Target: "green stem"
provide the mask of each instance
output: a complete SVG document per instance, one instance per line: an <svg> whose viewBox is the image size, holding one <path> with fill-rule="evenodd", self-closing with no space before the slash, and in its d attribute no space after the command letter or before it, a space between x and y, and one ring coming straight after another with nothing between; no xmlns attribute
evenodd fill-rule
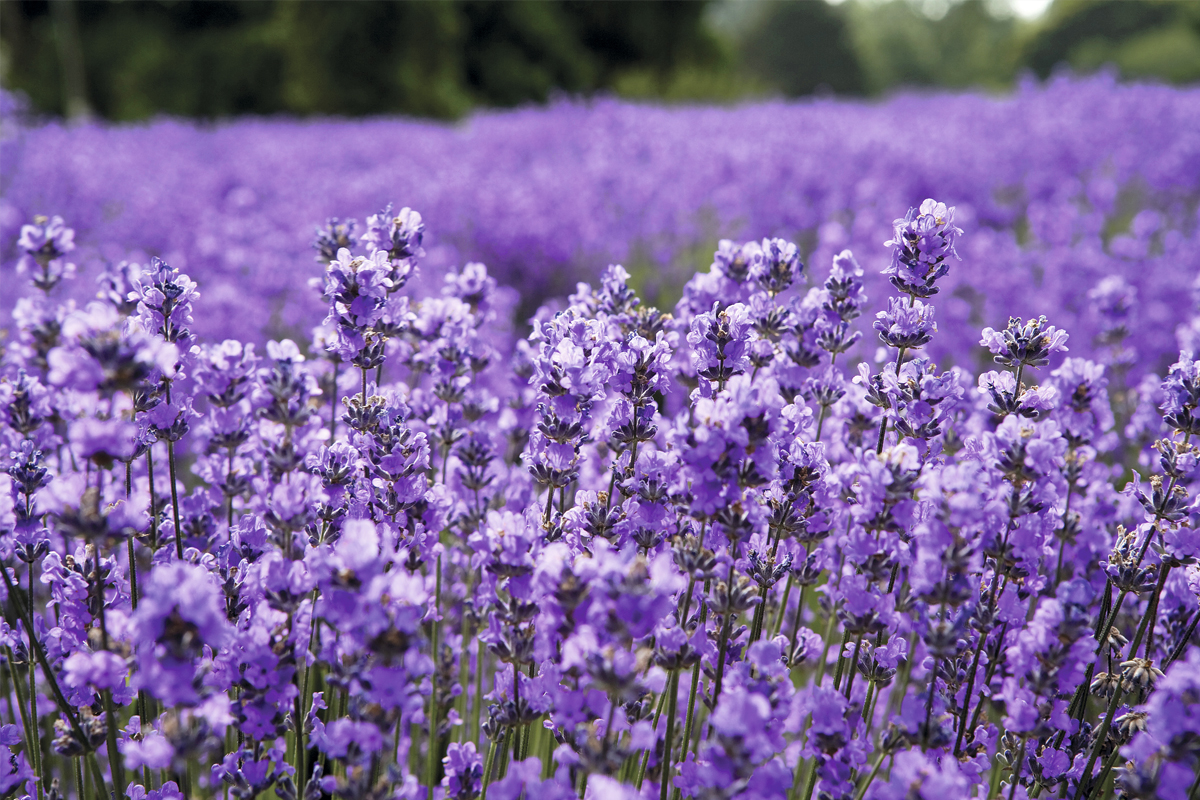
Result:
<svg viewBox="0 0 1200 800"><path fill-rule="evenodd" d="M961 745L964 737L969 717L969 709L975 681L982 650L987 638L987 632L980 631L979 643L976 648L971 667L968 673L968 681L966 691L964 695L964 705L953 753L957 756L960 752Z"/></svg>
<svg viewBox="0 0 1200 800"><path fill-rule="evenodd" d="M106 689L101 693L106 717L108 759L115 789L125 787L123 759L118 749L117 742L118 738L116 714L112 703L110 690ZM98 542L94 542L96 591L99 609L98 613L101 633L101 648L105 651L109 651L109 640L106 621L106 600L100 562L100 547Z"/></svg>
<svg viewBox="0 0 1200 800"><path fill-rule="evenodd" d="M158 519L156 493L152 454L153 448L153 441L146 452L150 506L151 542L153 548L156 552L158 545Z"/></svg>
<svg viewBox="0 0 1200 800"><path fill-rule="evenodd" d="M25 743L28 752L34 753L41 738L35 721L31 723L29 716L29 708L25 699L23 685L23 679L15 672L13 653L6 645L5 651L7 674L11 674L13 685L17 698L17 706L21 720ZM12 714L12 704L7 685L7 677L2 684L9 705L10 717ZM41 775L40 771L35 762L35 774ZM32 663L28 665L32 670Z"/></svg>
<svg viewBox="0 0 1200 800"><path fill-rule="evenodd" d="M649 760L653 751L653 747L647 749L643 756L636 780L636 786L640 793L648 767ZM652 730L657 731L657 727L667 696L667 692L665 691L659 695L652 725ZM687 745L686 738L684 744L685 749Z"/></svg>
<svg viewBox="0 0 1200 800"><path fill-rule="evenodd" d="M771 638L779 635L787 608L794 579L794 574L789 572L788 579L785 585L785 589L780 608L778 612L775 616L771 628Z"/></svg>
<svg viewBox="0 0 1200 800"><path fill-rule="evenodd" d="M678 691L678 670L672 670L668 680L667 691L668 699L667 716L662 767L660 785L660 800L667 800L674 769L673 752L674 726L677 709Z"/></svg>
<svg viewBox="0 0 1200 800"><path fill-rule="evenodd" d="M817 778L818 763L814 757L809 774L807 784L802 796L803 800L809 800L812 796Z"/></svg>
<svg viewBox="0 0 1200 800"><path fill-rule="evenodd" d="M484 764L483 780L481 800L486 800L487 796L488 787L491 781L491 777L494 765L497 748L497 740L494 739L490 741Z"/></svg>
<svg viewBox="0 0 1200 800"><path fill-rule="evenodd" d="M335 441L337 415L336 411L338 395L338 388L337 384L339 373L340 363L340 358L333 359L333 371L331 392L330 413L329 429L331 443Z"/></svg>
<svg viewBox="0 0 1200 800"><path fill-rule="evenodd" d="M1094 785L1095 792L1098 796L1106 782L1111 771L1120 755L1120 747L1114 747L1113 751L1106 760L1101 772Z"/></svg>
<svg viewBox="0 0 1200 800"><path fill-rule="evenodd" d="M863 636L860 633L856 638L855 648L853 652L853 656L851 660L850 669L847 679L845 693L847 700L851 698L852 687L857 670L862 640Z"/></svg>
<svg viewBox="0 0 1200 800"><path fill-rule="evenodd" d="M865 796L867 790L878 774L884 761L888 754L886 750L881 750L878 755L873 765L871 770L862 782L854 795L854 800L862 800Z"/></svg>
<svg viewBox="0 0 1200 800"><path fill-rule="evenodd" d="M877 455L882 452L888 427L887 409L883 409L883 415L881 421L876 451ZM898 349L898 354L895 371L897 378L899 378L904 356L908 348L902 347ZM912 298L910 295L910 307L912 304Z"/></svg>
<svg viewBox="0 0 1200 800"><path fill-rule="evenodd" d="M441 555L437 556L436 563L435 604L435 618L432 624L432 651L434 666L431 676L431 686L429 724L429 735L427 753L426 775L428 791L428 800L433 800L436 768L440 761L438 729L438 663L440 659L439 647L440 629L440 607L442 580ZM518 668L514 663L514 686L516 685Z"/></svg>
<svg viewBox="0 0 1200 800"><path fill-rule="evenodd" d="M840 690L842 676L845 668L845 658L844 651L850 635L848 631L843 632L838 652L838 659L835 670L834 681L834 690Z"/></svg>
<svg viewBox="0 0 1200 800"><path fill-rule="evenodd" d="M695 725L695 707L698 691L700 672L700 664L696 663L693 667L689 692L689 696L685 720L684 735L682 743L680 761L685 761L688 750L692 732Z"/></svg>
<svg viewBox="0 0 1200 800"><path fill-rule="evenodd" d="M1014 800L1025 756L1027 741L1023 735L1021 742L1010 786L1009 800Z"/></svg>
<svg viewBox="0 0 1200 800"><path fill-rule="evenodd" d="M836 621L836 609L831 607L823 639L823 648L820 660L817 666L817 672L815 678L815 685L820 686L826 671L827 657L831 639ZM793 649L795 645L794 636L793 637Z"/></svg>
<svg viewBox="0 0 1200 800"><path fill-rule="evenodd" d="M182 535L179 510L174 449L174 443L169 438L167 442L173 520L175 529L174 534L177 556L181 561L183 557Z"/></svg>
<svg viewBox="0 0 1200 800"><path fill-rule="evenodd" d="M33 766L37 775L44 775L38 710L37 705L36 667L31 660L28 665L29 669L30 693L30 712L35 734L34 746L30 752L34 762ZM29 599L31 610L34 602L34 584L33 565L29 564L28 569ZM37 785L39 799L42 792L42 781L38 781ZM29 638L33 639L33 630L31 626L28 631Z"/></svg>
<svg viewBox="0 0 1200 800"><path fill-rule="evenodd" d="M34 634L32 611L25 608L16 588L9 576L7 567L0 562L0 574L17 613L26 627L31 648L47 682L50 687L58 708L71 727L79 742L85 742L89 739L84 733L73 706L68 703L57 681L40 641ZM95 772L99 776L99 771L92 761ZM103 786L103 779L98 785Z"/></svg>

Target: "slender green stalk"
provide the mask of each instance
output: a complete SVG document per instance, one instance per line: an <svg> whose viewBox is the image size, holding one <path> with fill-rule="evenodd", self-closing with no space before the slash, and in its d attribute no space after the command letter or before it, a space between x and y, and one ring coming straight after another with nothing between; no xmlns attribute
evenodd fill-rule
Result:
<svg viewBox="0 0 1200 800"><path fill-rule="evenodd" d="M36 669L34 664L31 660L28 664L30 688L30 713L35 735L34 746L31 751L35 773L39 775L44 775L39 719L37 703ZM28 565L28 594L31 610L34 602L34 584L33 563ZM37 786L38 798L42 796L42 781L38 781ZM33 639L33 630L32 625L28 630L29 637Z"/></svg>
<svg viewBox="0 0 1200 800"><path fill-rule="evenodd" d="M652 753L653 748L648 748L642 758L636 781L636 787L640 792L648 767L648 763ZM652 725L653 730L657 731L657 727L667 696L667 692L665 691L659 695L656 706L655 714ZM684 743L685 749L687 745L686 738Z"/></svg>
<svg viewBox="0 0 1200 800"><path fill-rule="evenodd" d="M882 691L874 681L870 681L867 695L864 705L864 718L865 722L864 739L870 739L873 726L875 709L880 695Z"/></svg>
<svg viewBox="0 0 1200 800"><path fill-rule="evenodd" d="M470 733L468 722L469 718L469 693L471 652L468 644L469 640L467 624L467 615L463 613L460 622L460 630L463 647L459 660L459 672L460 694L458 701L460 719L464 722L459 727L459 744L463 743L468 740ZM467 586L467 593L470 594L470 582Z"/></svg>
<svg viewBox="0 0 1200 800"><path fill-rule="evenodd" d="M978 644L976 648L971 667L968 673L968 681L963 703L963 711L958 729L955 746L953 751L956 756L959 754L969 718L969 709L979 662L987 637L987 632L980 631Z"/></svg>
<svg viewBox="0 0 1200 800"><path fill-rule="evenodd" d="M700 671L700 664L696 663L693 667L688 700L680 761L685 761L688 750L692 732L695 726L695 718L696 698L698 691Z"/></svg>
<svg viewBox="0 0 1200 800"><path fill-rule="evenodd" d="M831 607L825 631L823 637L823 648L821 656L817 666L817 672L814 681L814 685L820 686L824 676L826 669L828 651L836 620L836 609ZM793 635L793 648L795 644L795 638Z"/></svg>
<svg viewBox="0 0 1200 800"><path fill-rule="evenodd" d="M152 453L153 449L153 441L147 448L146 454L148 478L151 533L151 540L152 546L156 552L158 545L158 521L156 491L155 482Z"/></svg>
<svg viewBox="0 0 1200 800"><path fill-rule="evenodd" d="M1015 767L1011 781L1009 795L1009 800L1014 800L1016 793L1016 789L1019 784L1019 780L1023 767L1025 756L1027 742L1026 738L1022 736Z"/></svg>
<svg viewBox="0 0 1200 800"><path fill-rule="evenodd" d="M1120 747L1114 747L1112 752L1106 760L1101 772L1094 785L1094 795L1099 796L1116 762L1120 755Z"/></svg>
<svg viewBox="0 0 1200 800"><path fill-rule="evenodd" d="M883 414L881 420L877 445L876 450L876 454L881 454L884 447L886 433L889 425L887 413L888 409L882 409ZM895 371L897 378L899 378L902 364L907 348L902 347L898 349L898 354ZM910 295L910 308L914 299Z"/></svg>
<svg viewBox="0 0 1200 800"><path fill-rule="evenodd" d="M862 640L863 636L860 633L856 638L855 647L846 684L845 695L848 701L851 697L852 687L857 670Z"/></svg>
<svg viewBox="0 0 1200 800"><path fill-rule="evenodd" d="M4 650L8 672L12 676L13 688L17 696L17 706L22 723L22 726L27 752L34 753L40 741L40 734L35 721L31 722L29 716L29 709L25 696L23 685L23 680L16 672L13 666L14 662L14 657L11 649L6 646ZM7 678L4 679L4 686L5 696L9 703L11 716L11 699L8 692ZM36 774L41 774L35 762L34 768ZM31 662L28 667L32 668Z"/></svg>
<svg viewBox="0 0 1200 800"><path fill-rule="evenodd" d="M109 763L115 787L125 787L123 758L118 749L117 722L115 710L112 703L110 690L106 689L101 692L105 711L107 747ZM100 549L99 542L93 542L95 557L94 569L96 582L95 587L99 609L98 613L101 633L101 646L104 651L109 651L109 640L106 619L106 600L100 562Z"/></svg>
<svg viewBox="0 0 1200 800"><path fill-rule="evenodd" d="M174 536L177 556L181 561L183 557L182 535L179 510L174 449L174 444L169 438L167 441L169 472L174 529Z"/></svg>
<svg viewBox="0 0 1200 800"><path fill-rule="evenodd" d="M553 510L554 484L548 484L547 489L547 495L546 506L544 514L544 525L549 526L552 516Z"/></svg>
<svg viewBox="0 0 1200 800"><path fill-rule="evenodd" d="M335 440L337 417L338 381L341 359L336 357L333 360L333 369L331 390L330 413L329 427L331 444Z"/></svg>
<svg viewBox="0 0 1200 800"><path fill-rule="evenodd" d="M817 778L818 763L814 757L811 765L807 782L806 787L801 796L802 800L810 800L812 796Z"/></svg>
<svg viewBox="0 0 1200 800"><path fill-rule="evenodd" d="M431 687L429 721L429 737L427 750L426 781L428 789L428 800L433 800L436 768L440 761L438 727L438 673L440 626L440 606L442 582L441 556L438 554L436 561L435 606L435 618L432 624L432 651L434 666L431 676ZM514 685L516 685L518 668L514 663Z"/></svg>
<svg viewBox="0 0 1200 800"><path fill-rule="evenodd" d="M673 741L674 737L674 726L677 709L678 691L678 670L671 670L666 690L668 704L663 759L660 784L660 800L667 800L671 779L674 773Z"/></svg>
<svg viewBox="0 0 1200 800"><path fill-rule="evenodd" d="M842 640L839 646L838 659L835 670L834 681L834 689L840 691L841 681L845 666L845 650L846 646L849 641L849 631L843 632Z"/></svg>
<svg viewBox="0 0 1200 800"><path fill-rule="evenodd" d="M472 740L478 744L481 728L481 715L483 695L483 686L482 677L484 672L486 652L477 638L476 645L476 663L474 701L471 709L472 713Z"/></svg>
<svg viewBox="0 0 1200 800"><path fill-rule="evenodd" d="M771 639L779 635L787 608L794 579L794 575L789 572L780 608L774 618L771 627Z"/></svg>
<svg viewBox="0 0 1200 800"><path fill-rule="evenodd" d="M803 614L805 603L806 586L802 584L797 603L797 609L794 618L790 634L788 638L789 646L788 656L791 659L796 647L799 628L801 627ZM778 620L781 624L782 619ZM778 634L778 628L775 633Z"/></svg>
<svg viewBox="0 0 1200 800"><path fill-rule="evenodd" d="M80 724L74 708L66 699L51 668L41 643L33 633L35 629L31 610L25 608L17 590L9 576L7 567L0 562L0 575L10 598L29 635L30 645L46 680L50 687L59 710L67 720L78 740L82 742L88 740ZM90 764L98 777L100 771L93 760ZM99 787L104 785L103 778L98 783Z"/></svg>
<svg viewBox="0 0 1200 800"><path fill-rule="evenodd" d="M865 796L867 790L878 774L888 754L886 750L881 749L868 775L863 779L855 793L854 800L862 800Z"/></svg>

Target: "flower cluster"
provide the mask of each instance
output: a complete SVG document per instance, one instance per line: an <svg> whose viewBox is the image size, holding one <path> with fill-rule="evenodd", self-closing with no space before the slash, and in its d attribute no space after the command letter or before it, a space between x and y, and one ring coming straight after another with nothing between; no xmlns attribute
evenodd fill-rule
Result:
<svg viewBox="0 0 1200 800"><path fill-rule="evenodd" d="M1127 388L1134 294L1107 280L1090 296L1105 319L1104 361L1066 354L1067 333L1039 315L973 334L973 362L998 366L981 374L940 361L932 297L956 278L952 261L969 243L948 206L928 199L896 223L889 256L872 254L898 294L871 302L866 270L847 248L808 268L788 240L721 241L709 271L693 277L670 313L652 307L619 264L533 315L527 337L513 332L517 298L477 262L446 273L435 290L422 289L424 222L411 208L372 215L359 239L355 220L330 220L315 239L325 317L308 336L257 342L199 336L210 290L161 260L109 266L91 303L74 304L58 263L75 239L62 220L36 222L21 241L31 285L0 358L0 693L0 795L25 798L274 796L286 800L518 800L523 797L804 799L1190 797L1200 765L1200 508L1192 492L1200 470L1200 359L1186 351L1164 375ZM879 344L875 363L858 351L866 333Z"/></svg>

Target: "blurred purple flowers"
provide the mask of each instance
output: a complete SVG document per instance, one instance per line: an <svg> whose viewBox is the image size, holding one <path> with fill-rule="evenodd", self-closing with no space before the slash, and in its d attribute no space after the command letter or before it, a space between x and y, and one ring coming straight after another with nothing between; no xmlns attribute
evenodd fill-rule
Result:
<svg viewBox="0 0 1200 800"><path fill-rule="evenodd" d="M480 262L447 271L447 250L413 209L387 207L364 223L331 217L315 238L322 272L304 276L325 317L277 305L278 294L238 291L244 319L226 327L215 315L231 285L227 273L163 248L187 274L159 259L106 266L89 303L63 258L101 245L56 217L25 226L13 255L29 278L0 357L0 557L6 614L0 624L1 793L59 796L82 783L131 797L428 798L866 798L1188 797L1200 762L1197 729L1200 514L1192 490L1200 469L1200 360L1186 350L1170 366L1128 357L1164 351L1142 319L1172 309L1153 281L1122 278L1113 253L1185 253L1189 229L1175 212L1136 217L1109 254L1078 195L1100 209L1108 197L1094 176L1059 195L1048 185L1028 195L1028 241L1018 246L999 207L927 200L895 222L887 252L845 246L881 238L891 211L824 219L803 249L782 237L719 241L709 271L691 277L673 309L654 308L642 271L617 265L533 313L527 336L517 333L519 298ZM1089 266L1077 274L1093 290L1071 309L1026 302L987 259L1049 264L1068 255ZM291 337L263 340L273 314ZM1197 324L1177 314L1182 339Z"/></svg>

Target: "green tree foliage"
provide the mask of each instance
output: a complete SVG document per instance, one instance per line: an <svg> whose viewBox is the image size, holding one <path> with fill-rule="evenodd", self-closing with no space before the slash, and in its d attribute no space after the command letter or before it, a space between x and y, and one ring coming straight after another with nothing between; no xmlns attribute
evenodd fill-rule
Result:
<svg viewBox="0 0 1200 800"><path fill-rule="evenodd" d="M587 95L603 91L643 99L723 101L764 94L805 95L817 92L875 96L900 86L1007 88L1025 70L1044 78L1062 65L1084 73L1112 63L1124 77L1183 83L1200 80L1200 3L1169 0L1056 0L1041 20L1026 22L1004 12L1006 0L847 0L834 6L818 0L735 0L608 2L587 0L442 0L435 2L369 0L0 0L0 78L7 87L26 91L36 108L52 113L75 112L86 105L105 118L135 121L160 113L207 118L249 113L359 115L396 112L451 120L478 106L509 106L544 101L558 92Z"/></svg>
<svg viewBox="0 0 1200 800"><path fill-rule="evenodd" d="M1140 0L1136 2L1098 2L1094 0L1056 0L1039 30L1028 42L1023 60L1038 76L1045 77L1063 63L1079 71L1090 71L1107 64L1114 65L1126 78L1157 78L1175 83L1200 81L1200 4L1173 0Z"/></svg>
<svg viewBox="0 0 1200 800"><path fill-rule="evenodd" d="M96 113L115 120L141 119L156 113L209 117L246 113L346 114L401 113L453 119L476 105L506 106L543 101L556 90L585 94L610 89L626 75L638 74L665 84L677 70L719 64L723 51L704 23L705 3L642 2L613 4L558 0L395 2L388 0L262 0L253 3L224 0L139 0L76 2L0 2L0 28L6 85L27 92L38 109L61 114L68 105L69 81L63 80L64 30L62 9L73 12L79 33L77 47L86 72L86 96Z"/></svg>
<svg viewBox="0 0 1200 800"><path fill-rule="evenodd" d="M947 0L943 3L914 0L850 0L835 6L805 0L749 4L755 20L738 34L740 58L747 72L772 90L791 96L809 94L823 86L839 93L878 94L902 86L1007 88L1023 70L1045 78L1061 65L1086 73L1111 63L1124 77L1184 83L1200 79L1200 3L1169 0L1057 0L1042 19L1028 23L1004 12L1003 0Z"/></svg>
<svg viewBox="0 0 1200 800"><path fill-rule="evenodd" d="M745 37L742 48L746 65L750 71L764 79L788 96L806 95L821 90L843 93L862 93L866 87L862 68L855 52L848 20L841 10L823 2L786 2L772 5L767 13L763 13Z"/></svg>

